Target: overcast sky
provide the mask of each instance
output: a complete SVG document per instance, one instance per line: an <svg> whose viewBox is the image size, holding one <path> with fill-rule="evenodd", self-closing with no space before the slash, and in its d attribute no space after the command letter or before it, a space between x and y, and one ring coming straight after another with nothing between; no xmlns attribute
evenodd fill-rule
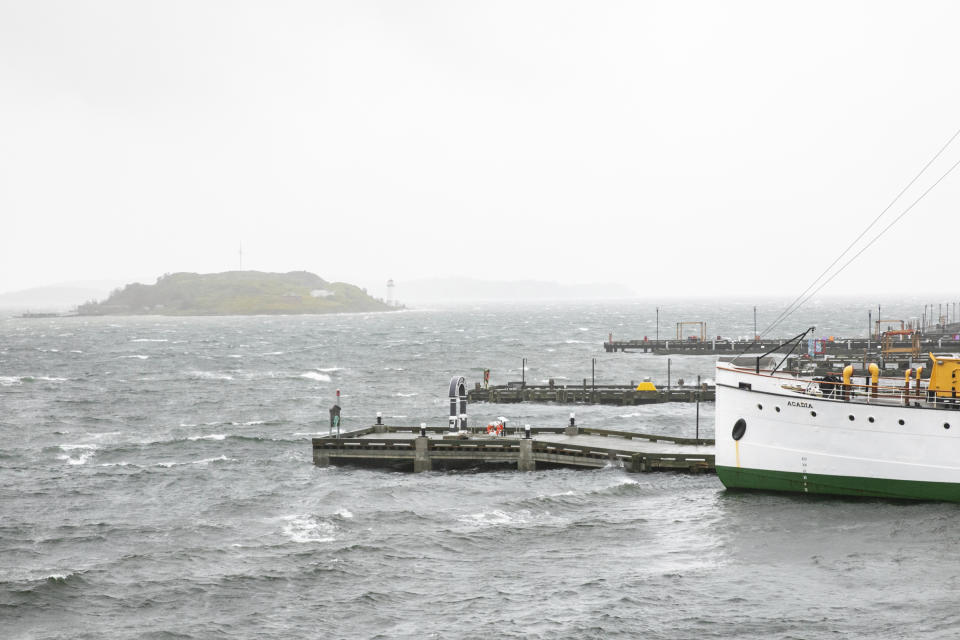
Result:
<svg viewBox="0 0 960 640"><path fill-rule="evenodd" d="M534 2L512 1L178 2L0 0L0 292L71 280L152 278L173 271L213 272L237 268L241 240L246 268L275 271L306 269L328 278L376 287L386 281L441 276L624 283L642 295L797 294L868 224L960 126L959 4L948 2ZM959 168L823 293L956 292ZM890 215L896 215L960 157L960 138Z"/></svg>

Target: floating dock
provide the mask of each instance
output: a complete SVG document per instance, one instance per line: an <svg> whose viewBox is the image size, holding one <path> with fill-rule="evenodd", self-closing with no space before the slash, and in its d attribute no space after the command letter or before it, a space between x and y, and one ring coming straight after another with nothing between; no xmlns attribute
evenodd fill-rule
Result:
<svg viewBox="0 0 960 640"><path fill-rule="evenodd" d="M601 404L627 406L668 402L695 402L699 400L705 402L715 401L715 387L711 385L700 388L693 386L662 388L651 390L637 390L635 385L590 385L585 379L583 385L529 385L518 383L503 385L492 385L484 389L478 382L474 388L468 391L469 402L512 403L532 402L537 403L580 404Z"/></svg>
<svg viewBox="0 0 960 640"><path fill-rule="evenodd" d="M692 473L714 472L714 440L685 438L570 426L566 427L538 427L504 436L488 435L483 427L474 427L453 433L446 427L407 427L375 425L367 428L312 440L314 464L321 466L336 464L358 464L390 467L418 472L475 467L483 465L506 465L525 472L556 465L583 468L621 467L630 472L674 471Z"/></svg>

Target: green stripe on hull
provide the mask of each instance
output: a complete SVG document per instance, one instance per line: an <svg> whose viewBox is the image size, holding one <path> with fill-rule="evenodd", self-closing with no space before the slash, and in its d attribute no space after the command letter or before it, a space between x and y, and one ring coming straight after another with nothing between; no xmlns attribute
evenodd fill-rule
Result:
<svg viewBox="0 0 960 640"><path fill-rule="evenodd" d="M716 470L720 480L728 488L737 488L804 493L827 494L919 500L928 500L960 502L960 483L931 482L813 474L717 466Z"/></svg>

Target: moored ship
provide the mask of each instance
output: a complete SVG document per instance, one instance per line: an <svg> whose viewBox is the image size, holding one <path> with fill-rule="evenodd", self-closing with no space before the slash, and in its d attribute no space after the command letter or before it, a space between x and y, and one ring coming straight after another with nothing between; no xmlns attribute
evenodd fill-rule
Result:
<svg viewBox="0 0 960 640"><path fill-rule="evenodd" d="M960 354L930 354L929 368L908 369L902 378L880 378L877 365L870 365L868 377L855 384L850 366L837 376L811 378L759 367L747 367L721 362L716 365L716 470L726 488L735 488L908 499L960 501Z"/></svg>

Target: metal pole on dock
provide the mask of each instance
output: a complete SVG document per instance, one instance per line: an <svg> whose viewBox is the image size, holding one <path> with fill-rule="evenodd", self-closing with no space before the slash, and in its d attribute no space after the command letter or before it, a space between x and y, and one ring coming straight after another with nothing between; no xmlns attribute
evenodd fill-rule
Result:
<svg viewBox="0 0 960 640"><path fill-rule="evenodd" d="M591 381L592 393L595 393L595 373L596 357L592 358L592 370Z"/></svg>
<svg viewBox="0 0 960 640"><path fill-rule="evenodd" d="M526 358L522 358L522 386L525 387L525 370Z"/></svg>
<svg viewBox="0 0 960 640"><path fill-rule="evenodd" d="M699 428L700 406L701 382L701 377L699 374L697 377L697 384L696 407L696 439L699 444Z"/></svg>
<svg viewBox="0 0 960 640"><path fill-rule="evenodd" d="M671 360L669 357L667 363L668 365L668 369L667 374L668 380L667 389L669 393L669 391L671 387Z"/></svg>
<svg viewBox="0 0 960 640"><path fill-rule="evenodd" d="M756 343L758 337L757 330L757 308L755 305L753 308L754 330L754 343Z"/></svg>
<svg viewBox="0 0 960 640"><path fill-rule="evenodd" d="M655 346L659 341L659 307L656 307L656 327Z"/></svg>

